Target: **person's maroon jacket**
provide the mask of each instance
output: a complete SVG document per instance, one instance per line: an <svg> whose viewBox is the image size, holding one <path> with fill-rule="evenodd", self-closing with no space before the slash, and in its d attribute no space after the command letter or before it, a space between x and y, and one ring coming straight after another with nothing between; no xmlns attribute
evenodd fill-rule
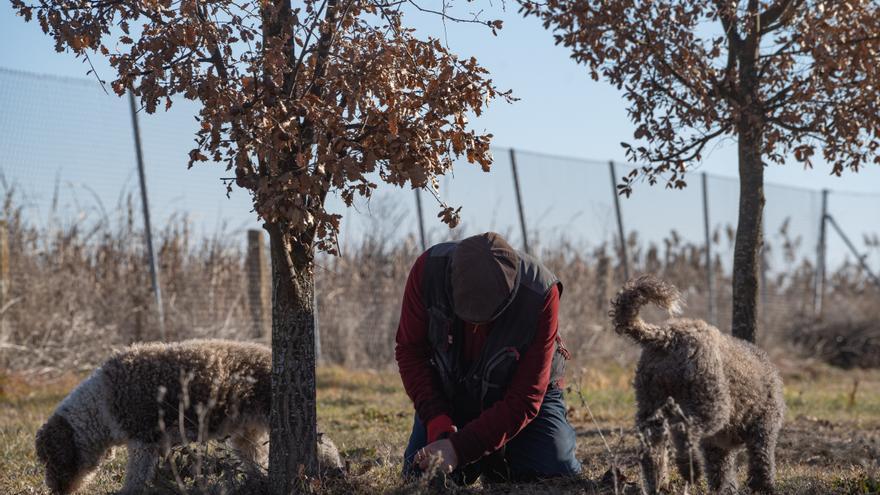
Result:
<svg viewBox="0 0 880 495"><path fill-rule="evenodd" d="M520 362L503 398L484 411L480 416L466 425L455 425L460 431L452 433L451 409L437 382L430 362L432 351L427 335L427 316L422 295L422 282L426 253L418 258L411 270L406 284L396 342L396 358L405 390L413 402L419 418L427 425L429 443L435 441L444 433L448 433L461 465L468 464L500 448L524 428L538 413L549 383L550 372L558 331L558 315L559 293L557 287L552 288L546 299L533 343L520 358ZM465 359L471 362L478 358L488 335L492 330L491 323L480 325L465 324L463 351Z"/></svg>

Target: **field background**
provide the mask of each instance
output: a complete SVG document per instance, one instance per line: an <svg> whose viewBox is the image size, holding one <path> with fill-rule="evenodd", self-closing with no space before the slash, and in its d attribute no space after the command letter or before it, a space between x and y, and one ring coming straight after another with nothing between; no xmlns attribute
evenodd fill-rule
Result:
<svg viewBox="0 0 880 495"><path fill-rule="evenodd" d="M91 78L63 78L0 68L0 221L5 223L9 257L0 273L0 368L11 370L86 371L98 363L112 348L160 336L146 250L130 113L126 100L106 95ZM623 366L632 361L632 351L607 333L608 301L624 280L624 257L632 274L650 271L674 283L687 295L689 316L705 318L727 331L730 312L730 274L739 185L730 162L719 149L711 154L718 167L699 168L688 175L688 187L679 191L638 183L633 196L619 200L623 235L618 234L613 178L629 173L635 164L609 165L606 144L620 152L617 139L587 139L582 130L591 120L577 117L575 148L592 158L576 158L516 149L515 154L530 249L555 270L564 282L561 329L581 366L611 360ZM339 198L330 197L328 208L345 215L340 236L341 258L320 258L316 277L323 362L350 368L387 369L391 359L401 291L409 267L422 248L418 225L424 223L426 245L491 230L504 234L515 247L523 246L512 171L514 151L497 147L491 174L463 160L438 182L440 200L462 208L462 226L451 231L436 221L436 200L426 191L418 192L424 211L416 212L413 190L381 186L372 197L346 209ZM227 197L224 167L211 163L188 170L185 165L197 125L190 102L176 101L170 111L140 116L146 175L168 339L208 336L258 339L248 285L256 271L246 262L248 230L261 228L248 193L234 187ZM835 334L797 335L813 319L824 192L794 185L829 186L826 208L870 268L880 266L880 229L871 213L880 211L880 193L865 187L860 194L838 189L854 182L807 181L810 172L792 170L790 182L767 183L760 295L761 346L781 349L797 340L851 367L856 356L841 347ZM844 327L847 349L878 349L877 338L866 338L880 317L880 290L837 232L828 225L823 322ZM570 153L571 147L557 148L546 142L539 150ZM864 186L873 177L859 175L855 183ZM782 168L770 167L768 178Z"/></svg>
<svg viewBox="0 0 880 495"><path fill-rule="evenodd" d="M49 374L89 371L115 348L139 341L161 340L156 308L134 197L124 195L109 214L84 209L75 217L58 205L44 217L31 216L26 195L0 181L8 256L0 297L0 370ZM880 286L852 259L831 266L826 274L821 318L814 314L815 267L811 258L803 256L802 240L783 228L765 241L765 252L774 252L782 264L761 279L758 343L772 354L788 355L796 353L847 367L880 367ZM414 236L395 238L399 209L380 210L377 202L374 221L367 233L338 257L320 256L315 267L322 362L347 368L386 370L394 366L394 340L406 276L421 250ZM248 232L222 228L208 236L198 233L183 212L154 229L164 308L164 326L167 340L214 337L268 342L266 320L254 319L253 268L247 246ZM604 368L607 361L623 366L635 361L635 349L609 331L608 303L625 279L618 247L613 242L579 243L562 239L533 241L533 252L562 279L565 287L560 308L560 331L578 366ZM687 241L674 231L658 242L643 241L635 232L626 240L630 274L652 273L676 285L685 296L687 316L706 319L729 332L731 275L724 260L733 247L733 229L719 230L712 242L713 262L707 266L704 245ZM714 292L707 290L708 271L712 274ZM461 230L448 232L453 239L465 234ZM710 293L715 311L710 312Z"/></svg>
<svg viewBox="0 0 880 495"><path fill-rule="evenodd" d="M121 199L114 215L71 219L60 212L35 222L14 189L7 189L2 213L7 222L11 280L0 316L0 494L43 494L42 474L34 459L33 440L37 428L69 390L115 348L159 337L139 228L131 197ZM862 369L880 366L880 291L854 263L839 264L828 274L823 319L812 316L814 269L809 260L795 255L798 242L783 232L767 246L789 261L787 267L764 281L758 340L782 371L786 382L787 420L778 451L780 492L792 494L880 494L880 370ZM412 237L393 240L393 211L356 245L337 258L321 257L317 272L321 346L318 393L321 428L338 444L349 467L347 477L328 479L316 486L328 493L420 493L432 488L424 484L402 484L399 464L414 414L394 368L393 344L403 286L411 264L421 251ZM565 280L559 328L575 358L569 363L567 396L570 418L579 433L579 457L587 468L583 478L569 482L527 486L473 487L465 491L533 493L614 493L614 487L606 473L612 465L621 470L620 491L637 494L637 441L632 430L633 396L630 384L638 348L610 332L607 315L608 303L624 277L614 244L582 245L561 240L536 244L541 259ZM252 317L244 232L229 230L208 237L196 235L183 215L159 228L157 236L168 339L214 337L266 341ZM661 243L643 242L633 235L627 242L634 272L652 272L678 285L686 296L688 316L709 318L703 248L672 234ZM125 454L122 448L82 493L111 493L121 487ZM719 328L726 331L730 280L720 256L710 268L715 278ZM195 487L193 493L260 494L260 476L228 484ZM173 480L160 478L159 494L176 492ZM733 242L729 232L715 239L716 250Z"/></svg>
<svg viewBox="0 0 880 495"><path fill-rule="evenodd" d="M787 416L778 451L778 486L781 494L870 494L880 490L880 371L855 371L845 372L817 363L781 363L786 385ZM425 485L406 485L400 481L401 457L411 427L413 411L395 372L348 371L338 367L321 367L318 376L318 411L322 429L336 442L349 468L345 480L327 480L323 487L327 493L415 493L429 490ZM637 444L632 427L634 400L629 384L633 369L610 364L601 368L593 367L570 371L567 397L570 418L578 433L578 457L585 466L584 478L568 482L518 486L472 487L465 491L497 493L615 493L612 485L602 478L612 464L619 467L626 482L619 485L620 493L637 493ZM44 380L34 375L5 375L0 387L0 494L43 494L42 473L34 457L33 440L36 429L79 378L75 374ZM81 493L113 493L121 487L126 450L120 449ZM222 493L218 487L209 487L209 493ZM155 493L174 493L171 488ZM746 474L740 469L741 481Z"/></svg>
<svg viewBox="0 0 880 495"><path fill-rule="evenodd" d="M130 117L123 101L101 96L91 80L61 79L0 69L0 108L12 110L0 114L0 239L0 305L0 495L45 493L33 450L33 434L67 392L112 351L137 341L159 340L161 333L150 279L131 143ZM686 297L686 315L709 320L729 332L730 276L738 184L736 179L707 175L704 188L694 175L685 191L640 186L633 197L620 201L625 235L618 239L608 163L517 151L531 250L564 280L559 329L574 357L568 372L570 417L579 432L579 457L587 468L584 478L567 483L517 487L475 487L475 491L595 493L615 491L604 475L612 465L621 470L623 491L635 492L637 443L631 429L634 407L630 383L638 349L610 332L608 316L609 301L625 279L624 250L631 274L653 273L677 285ZM822 192L768 183L757 342L783 371L789 412L778 453L781 493L880 493L880 288L835 232L830 232L821 314L816 313L817 258ZM422 492L429 486L400 483L400 459L414 414L396 375L393 350L402 292L410 266L421 251L412 191L388 188L345 212L341 257L319 257L316 274L320 336L319 411L322 429L336 441L349 465L347 478L322 480L327 493ZM167 340L214 337L267 342L265 318L256 318L252 286L256 269L246 241L257 224L248 196L238 189L225 199L222 167L202 167L187 171L182 163L191 144L194 121L176 103L174 112L142 121ZM454 231L435 226L433 199L422 193L427 244L492 230L499 231L519 247L522 241L513 193L509 149L495 149L496 162L490 175L463 164L441 182L441 199L463 207L464 224ZM880 211L880 195L831 191L828 211L872 267L880 260L880 240L872 212ZM120 487L125 454L122 450L100 472L84 493L109 493ZM233 479L227 495L260 494L260 476L250 481ZM702 191L708 191L709 232L703 231ZM216 445L210 454L222 460L225 451ZM618 177L630 169L618 163ZM218 484L209 493L224 493Z"/></svg>

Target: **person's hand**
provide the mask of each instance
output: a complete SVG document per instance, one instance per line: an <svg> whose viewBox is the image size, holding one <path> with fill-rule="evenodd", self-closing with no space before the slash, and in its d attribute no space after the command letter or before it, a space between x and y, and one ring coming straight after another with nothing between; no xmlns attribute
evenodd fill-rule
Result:
<svg viewBox="0 0 880 495"><path fill-rule="evenodd" d="M442 439L432 443L421 449L415 455L414 460L418 465L422 471L426 471L431 465L433 459L439 458L439 466L442 471L446 473L450 473L458 466L458 459L454 447L449 439Z"/></svg>

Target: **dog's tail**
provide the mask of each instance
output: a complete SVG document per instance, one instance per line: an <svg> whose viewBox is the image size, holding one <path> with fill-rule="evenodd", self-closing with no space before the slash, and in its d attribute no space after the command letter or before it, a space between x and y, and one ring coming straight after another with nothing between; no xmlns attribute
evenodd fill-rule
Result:
<svg viewBox="0 0 880 495"><path fill-rule="evenodd" d="M613 320L614 330L619 334L628 336L641 344L660 343L672 337L666 328L644 322L639 316L639 311L646 303L653 303L673 314L679 313L682 300L680 293L674 286L651 275L644 275L627 282L612 302L612 308L610 315Z"/></svg>

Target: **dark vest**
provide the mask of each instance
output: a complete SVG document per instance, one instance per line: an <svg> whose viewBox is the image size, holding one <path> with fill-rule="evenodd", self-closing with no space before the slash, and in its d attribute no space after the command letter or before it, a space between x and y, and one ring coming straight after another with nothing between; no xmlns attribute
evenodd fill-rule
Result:
<svg viewBox="0 0 880 495"><path fill-rule="evenodd" d="M563 286L556 276L531 256L518 252L520 259L516 290L509 305L492 323L492 327L479 358L466 368L461 357L463 341L464 322L455 316L451 295L450 262L458 242L449 242L436 245L429 249L424 268L422 293L429 320L428 335L432 350L432 363L438 373L444 393L458 411L455 415L472 417L502 398L523 354L532 343L547 296L552 287L556 285L561 296ZM551 368L550 384L554 387L562 378L567 354L558 338Z"/></svg>

